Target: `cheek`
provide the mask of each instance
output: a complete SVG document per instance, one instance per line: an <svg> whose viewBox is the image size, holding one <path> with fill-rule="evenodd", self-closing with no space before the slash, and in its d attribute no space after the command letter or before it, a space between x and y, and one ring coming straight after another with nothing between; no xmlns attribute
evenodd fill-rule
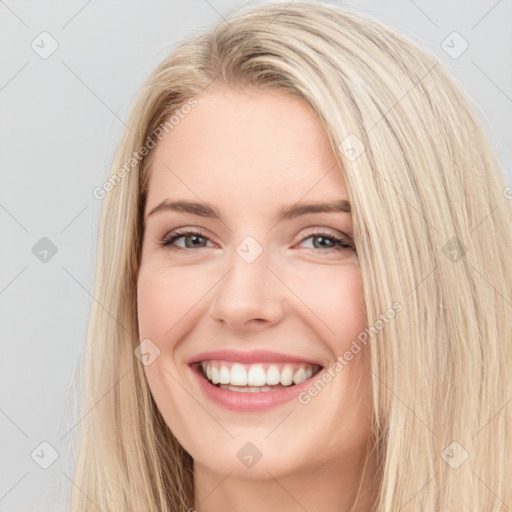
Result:
<svg viewBox="0 0 512 512"><path fill-rule="evenodd" d="M338 344L336 352L340 351L355 338L367 326L366 307L364 297L360 268L358 263L346 263L348 264L318 266L314 271L302 272L308 277L296 280L294 287L298 295L312 313L308 315L315 324L315 331L323 333L322 338L329 341L332 348Z"/></svg>
<svg viewBox="0 0 512 512"><path fill-rule="evenodd" d="M194 307L204 293L200 284L202 279L191 279L189 274L182 268L169 268L160 263L146 262L139 270L137 286L138 322L140 341L148 339L157 346L160 352L150 365L144 365L144 372L154 400L169 425L180 434L181 438L186 438L186 432L182 426L186 424L186 418L197 413L187 391L181 387L186 383L183 371L176 363L175 353L181 339L190 331L190 327L196 319L194 317Z"/></svg>
<svg viewBox="0 0 512 512"><path fill-rule="evenodd" d="M323 307L331 326L337 335L349 334L356 335L365 328L367 322L366 315L366 309L362 285L362 281L359 268L354 266L346 269L332 280L329 286L329 297L324 296L325 303Z"/></svg>
<svg viewBox="0 0 512 512"><path fill-rule="evenodd" d="M294 265L276 265L277 270L291 290L288 300L295 305L295 313L305 322L309 317L311 325L322 339L331 341L330 345L340 345L335 351L341 350L367 326L366 311L360 269L358 261L349 261L338 265L314 265L304 262ZM139 272L137 288L138 318L140 339L152 339L162 351L172 349L176 341L186 334L187 327L193 319L199 313L201 298L211 292L222 273L211 266L178 266L170 267L155 259L142 265Z"/></svg>
<svg viewBox="0 0 512 512"><path fill-rule="evenodd" d="M193 277L182 268L167 268L160 266L148 264L140 268L137 287L138 321L141 339L148 338L157 340L157 344L168 343L177 338L176 334L187 323L187 319L193 312L194 307L205 292L206 283L198 276L196 270ZM170 347L161 346L161 349Z"/></svg>

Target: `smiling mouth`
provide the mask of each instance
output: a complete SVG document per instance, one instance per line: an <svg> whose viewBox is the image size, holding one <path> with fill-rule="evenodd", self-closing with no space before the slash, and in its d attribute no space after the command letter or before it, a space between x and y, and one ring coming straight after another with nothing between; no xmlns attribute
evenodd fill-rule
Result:
<svg viewBox="0 0 512 512"><path fill-rule="evenodd" d="M316 364L283 362L247 364L229 361L209 360L193 364L202 377L218 388L238 392L263 392L292 387L309 379L321 371L322 367Z"/></svg>

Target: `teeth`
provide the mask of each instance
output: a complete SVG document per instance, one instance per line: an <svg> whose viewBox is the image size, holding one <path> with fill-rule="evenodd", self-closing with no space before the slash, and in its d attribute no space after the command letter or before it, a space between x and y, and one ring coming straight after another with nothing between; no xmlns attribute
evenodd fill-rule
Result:
<svg viewBox="0 0 512 512"><path fill-rule="evenodd" d="M238 387L229 385L221 384L218 386L223 389L228 389L232 391L241 392L263 392L270 391L272 388L268 386L254 387L248 387L250 386L242 387Z"/></svg>
<svg viewBox="0 0 512 512"><path fill-rule="evenodd" d="M229 369L225 366L221 366L219 374L219 380L220 384L229 384L231 380L231 373Z"/></svg>
<svg viewBox="0 0 512 512"><path fill-rule="evenodd" d="M295 372L293 376L293 380L294 384L297 384L304 381L307 378L305 369L301 368Z"/></svg>
<svg viewBox="0 0 512 512"><path fill-rule="evenodd" d="M266 383L269 385L276 385L280 383L280 374L279 369L277 365L271 364L267 370L266 375Z"/></svg>
<svg viewBox="0 0 512 512"><path fill-rule="evenodd" d="M230 383L233 385L244 386L248 384L248 380L247 373L243 365L235 362L231 369L231 379Z"/></svg>
<svg viewBox="0 0 512 512"><path fill-rule="evenodd" d="M214 384L215 384L219 383L220 379L219 371L216 366L212 366L212 375L211 379Z"/></svg>
<svg viewBox="0 0 512 512"><path fill-rule="evenodd" d="M294 375L292 367L288 365L283 368L283 369L281 373L280 381L283 386L288 386L292 384Z"/></svg>
<svg viewBox="0 0 512 512"><path fill-rule="evenodd" d="M258 365L255 365L250 367L247 380L251 386L262 386L266 384L266 373L262 366Z"/></svg>
<svg viewBox="0 0 512 512"><path fill-rule="evenodd" d="M299 384L312 376L320 367L316 365L306 364L285 364L281 363L261 364L255 364L247 365L239 363L233 363L225 361L202 361L201 366L208 379L214 384L219 384L220 388L243 392L252 391L267 391L271 389L267 386L275 386L284 387ZM230 389L234 386L245 386L245 388L240 388Z"/></svg>

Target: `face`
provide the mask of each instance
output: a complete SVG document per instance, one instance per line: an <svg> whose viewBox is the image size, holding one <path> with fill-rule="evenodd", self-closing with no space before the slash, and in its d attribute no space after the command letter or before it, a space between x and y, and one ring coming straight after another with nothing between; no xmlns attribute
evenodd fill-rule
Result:
<svg viewBox="0 0 512 512"><path fill-rule="evenodd" d="M342 205L349 199L347 188L318 116L306 103L278 92L260 91L248 93L218 90L198 97L198 105L165 136L154 150L146 207L141 267L138 276L138 316L140 340L149 340L157 357L144 367L152 395L169 428L194 460L195 470L254 479L304 472L321 465L342 471L345 465L360 459L370 427L370 399L368 356L363 349L340 369L335 364L366 326L366 315L358 257L353 245L351 216ZM337 205L329 211L303 205Z"/></svg>

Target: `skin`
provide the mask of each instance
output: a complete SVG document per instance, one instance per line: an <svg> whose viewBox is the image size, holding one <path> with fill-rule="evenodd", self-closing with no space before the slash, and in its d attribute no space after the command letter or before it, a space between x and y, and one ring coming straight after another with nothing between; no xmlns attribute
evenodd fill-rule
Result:
<svg viewBox="0 0 512 512"><path fill-rule="evenodd" d="M275 91L233 91L218 88L197 97L198 104L154 149L146 207L141 267L138 276L138 318L141 340L149 338L161 353L145 370L152 395L169 428L194 459L195 509L200 512L229 511L350 511L359 486L370 428L371 402L368 356L364 347L308 405L294 400L262 412L229 411L210 401L203 393L185 361L205 350L236 348L240 350L267 349L319 361L328 369L367 325L360 269L356 249L337 247L332 239L313 234L321 230L347 239L352 231L351 213L334 212L311 213L275 224L274 217L280 208L298 203L349 199L347 188L317 113L301 100ZM186 213L164 211L148 216L149 211L166 199L198 201L211 204L222 213L222 221ZM236 247L249 235L264 249L261 255L250 265L236 253ZM173 243L181 252L159 245L166 235L178 228L199 228L207 238L182 237ZM253 443L263 455L254 466L247 468L236 455L247 442ZM376 465L371 455L361 491L367 490ZM365 501L356 511L370 511L370 504Z"/></svg>

